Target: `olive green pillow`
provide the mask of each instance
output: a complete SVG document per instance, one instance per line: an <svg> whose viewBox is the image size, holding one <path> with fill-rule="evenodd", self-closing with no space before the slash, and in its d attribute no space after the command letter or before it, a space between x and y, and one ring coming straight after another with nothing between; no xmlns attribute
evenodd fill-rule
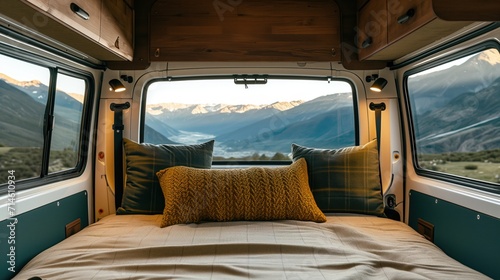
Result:
<svg viewBox="0 0 500 280"><path fill-rule="evenodd" d="M305 160L300 160L288 166L271 168L253 167L242 169L198 169L180 166L165 169L157 173L165 199L165 207L161 227L184 223L192 223L204 221L262 220L283 220L288 219L321 222L326 221L326 217L316 205L308 184L307 166Z"/></svg>
<svg viewBox="0 0 500 280"><path fill-rule="evenodd" d="M310 186L318 207L324 212L343 212L368 214L382 216L384 211L383 199L382 198L377 145L377 141L374 140L362 146L355 146L336 149L317 149L300 146L296 144L292 144L292 156L294 161L304 158L307 162Z"/></svg>
<svg viewBox="0 0 500 280"><path fill-rule="evenodd" d="M173 145L169 144L157 145L144 143L140 144L128 139L123 139L124 145L126 168L126 183L123 194L122 204L117 210L117 214L161 214L165 206L164 199L156 173L164 168L181 165L199 168L211 168L214 139L202 144L188 145Z"/></svg>

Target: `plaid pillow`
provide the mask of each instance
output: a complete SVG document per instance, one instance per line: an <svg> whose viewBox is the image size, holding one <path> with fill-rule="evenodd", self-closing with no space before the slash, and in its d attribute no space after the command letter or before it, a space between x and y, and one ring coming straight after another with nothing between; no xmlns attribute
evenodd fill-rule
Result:
<svg viewBox="0 0 500 280"><path fill-rule="evenodd" d="M294 161L305 157L308 167L309 183L314 197L319 208L324 212L343 212L368 214L382 216L384 211L383 199L381 189L378 154L377 147L377 141L374 140L362 146L356 146L337 149L314 149L292 144L292 152Z"/></svg>
<svg viewBox="0 0 500 280"><path fill-rule="evenodd" d="M123 194L122 205L117 210L117 214L161 214L165 206L164 199L156 173L164 168L181 165L197 168L210 168L212 161L212 153L214 144L214 140L209 141L201 144L187 145L173 145L167 144L157 145L145 143L141 144L125 138L124 137L123 142L125 154L126 168L126 183Z"/></svg>

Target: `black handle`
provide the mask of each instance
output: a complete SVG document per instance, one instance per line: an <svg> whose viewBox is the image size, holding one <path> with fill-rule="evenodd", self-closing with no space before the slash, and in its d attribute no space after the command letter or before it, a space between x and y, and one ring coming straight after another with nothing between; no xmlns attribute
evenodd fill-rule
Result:
<svg viewBox="0 0 500 280"><path fill-rule="evenodd" d="M363 48L368 48L373 42L373 41L372 37L370 37L366 38L363 42L362 41L361 48L365 49Z"/></svg>
<svg viewBox="0 0 500 280"><path fill-rule="evenodd" d="M399 24L403 24L410 20L415 14L415 9L411 8L403 15L397 18L397 20Z"/></svg>
<svg viewBox="0 0 500 280"><path fill-rule="evenodd" d="M70 5L70 9L76 14L80 17L85 20L88 20L90 17L89 13L76 4L75 3L71 3Z"/></svg>

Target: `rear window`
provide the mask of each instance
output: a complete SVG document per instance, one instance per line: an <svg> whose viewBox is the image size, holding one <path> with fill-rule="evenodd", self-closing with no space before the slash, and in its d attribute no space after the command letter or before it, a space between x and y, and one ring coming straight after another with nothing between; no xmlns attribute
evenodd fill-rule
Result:
<svg viewBox="0 0 500 280"><path fill-rule="evenodd" d="M491 48L481 51L472 53L454 60L408 76L407 83L414 133L414 142L417 170L456 177L478 180L496 185L497 191L500 184L500 57L498 49Z"/></svg>
<svg viewBox="0 0 500 280"><path fill-rule="evenodd" d="M172 79L156 81L150 84L147 89L143 130L143 141L149 143L193 144L215 139L214 161L251 161L290 160L291 144L295 143L306 146L324 148L336 148L356 144L355 115L353 101L353 87L349 82L342 80L332 80L327 78L309 79L266 77L225 77L206 79Z"/></svg>

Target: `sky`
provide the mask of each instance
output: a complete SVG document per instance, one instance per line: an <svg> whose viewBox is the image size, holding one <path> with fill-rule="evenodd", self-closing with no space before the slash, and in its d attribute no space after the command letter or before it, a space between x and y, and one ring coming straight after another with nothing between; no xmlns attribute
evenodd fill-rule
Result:
<svg viewBox="0 0 500 280"><path fill-rule="evenodd" d="M314 80L284 80L268 79L267 84L261 85L249 84L247 89L243 84L235 84L233 79L214 79L210 80L169 81L152 83L148 89L147 104L168 103L199 104L226 104L230 105L251 104L256 105L271 104L278 101L292 101L301 100L305 101L313 99L320 96L343 92L351 92L352 88L347 82L335 81L330 82Z"/></svg>
<svg viewBox="0 0 500 280"><path fill-rule="evenodd" d="M152 83L148 90L148 104L166 103L203 104L229 104L233 105L246 104L253 104L257 105L268 104L280 101L310 100L320 96L342 92L351 92L352 90L349 84L345 82L334 81L330 82L313 80L284 80L268 79L267 85L255 85L249 84L247 89L244 85L235 85L232 79L218 80L210 80L162 82ZM19 81L25 81L38 80L47 85L49 80L49 69L14 59L0 54L0 65L4 65L0 71L6 75ZM64 75L59 75L57 85L58 89L68 93L83 93L81 81L75 84L75 79ZM448 68L465 62L470 56L412 75L413 77ZM25 64L24 67L18 64Z"/></svg>
<svg viewBox="0 0 500 280"><path fill-rule="evenodd" d="M410 77L410 78L415 77L422 75L428 74L434 72L444 70L450 68L450 67L460 65L465 62L473 56L477 55L476 53L462 58L445 63L441 65L439 65L415 74Z"/></svg>
<svg viewBox="0 0 500 280"><path fill-rule="evenodd" d="M153 83L148 90L148 104L164 103L205 104L228 104L233 105L246 104L265 105L280 101L310 100L320 96L341 92L351 92L352 90L349 84L345 82L334 81L330 82L313 80L284 80L268 79L268 83L264 85L255 85L249 84L247 89L244 85L235 85L233 79L197 80ZM47 68L20 61L0 54L1 73L19 81L25 81L38 80L47 85L49 84L49 72ZM58 89L68 93L82 93L82 81L74 83L75 79L64 75L59 75L57 85Z"/></svg>
<svg viewBox="0 0 500 280"><path fill-rule="evenodd" d="M48 68L42 67L5 56L0 54L0 66L1 64L0 72L16 80L21 81L25 81L38 80L47 86L49 84L50 74ZM84 81L79 80L75 84L75 79L65 75L58 75L57 88L67 93L83 94L82 87L82 82Z"/></svg>

